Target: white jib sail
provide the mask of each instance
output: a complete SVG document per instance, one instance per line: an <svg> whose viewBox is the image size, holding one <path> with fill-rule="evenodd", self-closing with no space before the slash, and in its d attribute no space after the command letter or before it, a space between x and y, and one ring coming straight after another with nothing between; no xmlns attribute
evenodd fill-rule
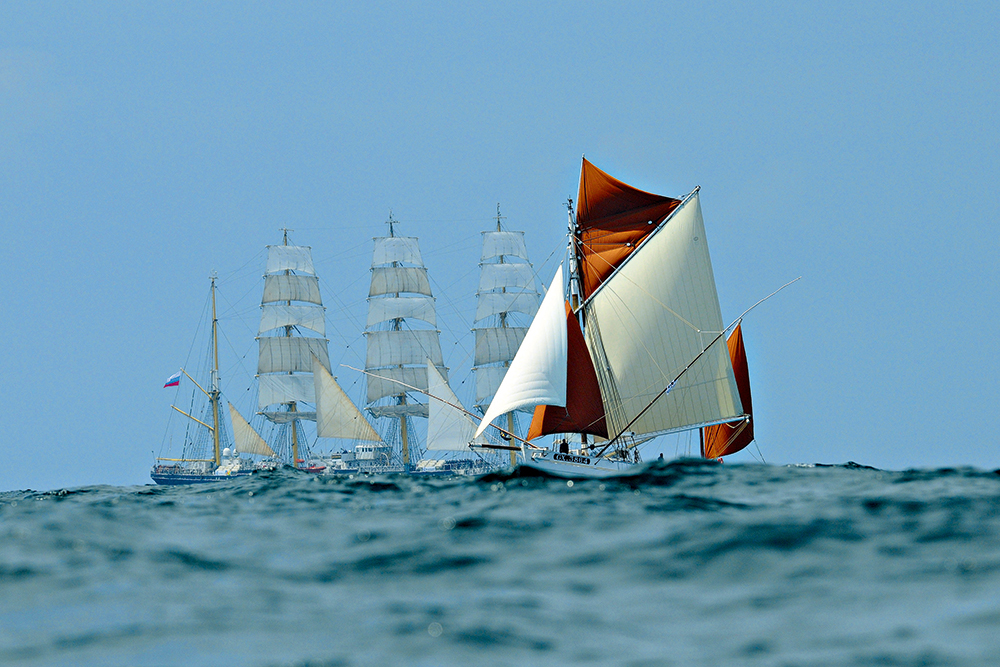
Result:
<svg viewBox="0 0 1000 667"><path fill-rule="evenodd" d="M317 434L320 437L341 438L354 440L381 441L380 437L321 362L314 357L313 376L315 387L317 410Z"/></svg>
<svg viewBox="0 0 1000 667"><path fill-rule="evenodd" d="M257 432L242 416L230 402L229 407L233 429L235 449L239 452L264 456L275 456L275 452L268 446L266 442Z"/></svg>
<svg viewBox="0 0 1000 667"><path fill-rule="evenodd" d="M457 408L461 403L444 378L432 362L428 359L427 366L429 404L428 409L427 450L462 451L470 451L469 444L475 437L476 423L469 415Z"/></svg>
<svg viewBox="0 0 1000 667"><path fill-rule="evenodd" d="M654 433L687 428L739 416L742 412L725 338L719 336L723 325L698 196L694 195L659 229L648 238L586 302L587 343L592 352L609 420L609 429L615 436L634 419L695 359L699 359L677 381L676 385L659 399L628 429L636 433ZM608 405L610 396L618 397L614 405Z"/></svg>
<svg viewBox="0 0 1000 667"><path fill-rule="evenodd" d="M563 294L563 269L560 265L532 323L506 374L476 432L478 437L497 416L523 407L542 404L560 406L566 405L567 352L568 348L565 310Z"/></svg>

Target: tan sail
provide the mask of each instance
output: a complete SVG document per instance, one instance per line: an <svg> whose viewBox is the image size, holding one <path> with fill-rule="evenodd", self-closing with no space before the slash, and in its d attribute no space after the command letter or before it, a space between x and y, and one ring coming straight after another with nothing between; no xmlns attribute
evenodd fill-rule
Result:
<svg viewBox="0 0 1000 667"><path fill-rule="evenodd" d="M230 402L229 407L233 428L234 444L237 451L241 453L254 454L272 457L276 455L266 442L257 432L242 416Z"/></svg>
<svg viewBox="0 0 1000 667"><path fill-rule="evenodd" d="M346 394L323 364L313 357L313 378L315 383L317 436L323 437L380 442L382 440L364 416Z"/></svg>

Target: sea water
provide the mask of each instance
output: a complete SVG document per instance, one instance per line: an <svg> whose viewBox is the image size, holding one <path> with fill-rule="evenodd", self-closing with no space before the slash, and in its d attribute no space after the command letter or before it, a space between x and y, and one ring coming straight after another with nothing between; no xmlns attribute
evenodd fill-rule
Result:
<svg viewBox="0 0 1000 667"><path fill-rule="evenodd" d="M183 487L92 487L42 493L26 491L0 493L0 665L261 665L1000 665L1000 474L969 469L890 472L859 466L774 466L685 461L647 464L632 478L572 482L515 471L481 478L419 479L403 476L332 478L286 470L210 485Z"/></svg>

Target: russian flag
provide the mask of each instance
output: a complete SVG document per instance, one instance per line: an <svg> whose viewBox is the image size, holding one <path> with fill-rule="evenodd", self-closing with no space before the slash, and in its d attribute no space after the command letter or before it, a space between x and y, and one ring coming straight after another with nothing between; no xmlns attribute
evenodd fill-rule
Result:
<svg viewBox="0 0 1000 667"><path fill-rule="evenodd" d="M163 388L178 386L183 371L178 371L168 379Z"/></svg>

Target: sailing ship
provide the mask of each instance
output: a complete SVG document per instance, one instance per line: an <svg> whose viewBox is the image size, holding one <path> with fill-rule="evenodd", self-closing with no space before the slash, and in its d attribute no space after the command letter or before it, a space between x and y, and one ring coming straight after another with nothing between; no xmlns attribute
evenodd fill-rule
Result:
<svg viewBox="0 0 1000 667"><path fill-rule="evenodd" d="M658 435L704 428L702 454L713 457L736 452L751 440L749 383L744 365L741 385L724 335L740 321L724 327L711 264L697 187L681 200L641 191L608 175L583 158L576 209L569 201L568 278L560 266L476 433L480 436L500 414L528 407L535 409L527 437L522 443L525 466L566 477L597 477L619 474L640 462L639 446ZM549 434L560 435L547 450L531 444L531 440ZM743 348L738 328L732 345Z"/></svg>
<svg viewBox="0 0 1000 667"><path fill-rule="evenodd" d="M225 423L220 411L222 396L220 385L218 355L218 321L216 307L216 275L210 277L211 322L210 369L206 389L183 369L179 372L189 379L194 386L194 394L188 412L172 405L173 409L188 418L184 447L180 458L157 458L151 471L151 480L160 485L176 485L213 482L248 475L255 469L255 462L240 454L251 454L273 457L275 453L229 402L228 406L232 425L232 435L225 431Z"/></svg>
<svg viewBox="0 0 1000 667"><path fill-rule="evenodd" d="M538 310L539 294L535 288L534 270L529 261L523 232L504 230L498 203L495 229L483 232L479 287L477 293L477 308L474 321L480 325L474 328L475 338L474 374L476 395L475 406L483 415L500 385L527 331L527 325ZM508 433L517 434L515 410L497 416L498 423ZM509 464L516 465L518 448L512 446L509 451ZM511 436L501 435L508 445L513 445Z"/></svg>
<svg viewBox="0 0 1000 667"><path fill-rule="evenodd" d="M284 464L311 472L359 471L376 458L381 439L331 374L324 308L310 247L289 244L288 229L284 229L283 244L269 246L260 307L261 313L257 336L258 360L255 382L257 393L257 412L269 425L266 439L230 403L229 410L233 431L231 447L219 447L228 440L219 413L220 395L218 377L218 324L215 312L215 277L212 281L212 366L210 391L203 391L210 403L205 420L176 408L195 423L189 429L184 452L196 450L209 434L215 458L160 459L151 476L159 484L178 484L214 481ZM316 438L337 438L359 442L350 453L311 458L307 441L314 431ZM243 455L262 456L263 460L250 459Z"/></svg>

